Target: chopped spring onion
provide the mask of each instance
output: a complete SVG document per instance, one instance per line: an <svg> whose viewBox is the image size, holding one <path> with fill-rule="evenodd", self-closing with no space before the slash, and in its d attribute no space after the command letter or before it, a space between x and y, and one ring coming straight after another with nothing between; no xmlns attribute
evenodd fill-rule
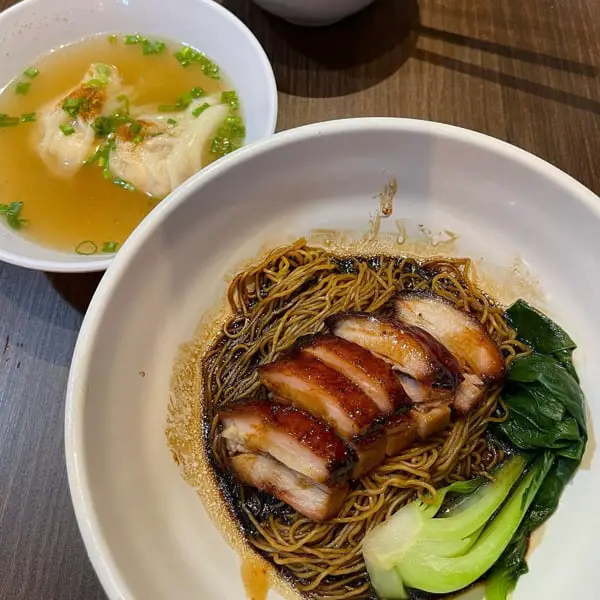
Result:
<svg viewBox="0 0 600 600"><path fill-rule="evenodd" d="M116 252L119 246L119 243L114 241L108 241L104 242L101 248L101 252L106 253L112 253Z"/></svg>
<svg viewBox="0 0 600 600"><path fill-rule="evenodd" d="M231 115L226 118L221 126L217 129L217 133L211 144L211 152L218 157L221 157L236 150L241 147L246 133L241 117L235 115Z"/></svg>
<svg viewBox="0 0 600 600"><path fill-rule="evenodd" d="M232 90L233 91L223 91L221 94L221 103L228 104L234 110L239 108L239 100L238 96L236 92Z"/></svg>
<svg viewBox="0 0 600 600"><path fill-rule="evenodd" d="M132 143L138 144L142 142L144 138L143 137L138 135L139 136L135 136L132 141L134 142Z"/></svg>
<svg viewBox="0 0 600 600"><path fill-rule="evenodd" d="M30 113L24 113L21 117L21 122L26 123L31 122L35 122L36 120L36 115L35 111Z"/></svg>
<svg viewBox="0 0 600 600"><path fill-rule="evenodd" d="M70 116L75 117L79 113L82 108L84 104L84 100L81 98L66 98L64 102L62 107L64 111L68 113Z"/></svg>
<svg viewBox="0 0 600 600"><path fill-rule="evenodd" d="M141 132L142 128L142 124L136 121L132 121L130 125L130 132L135 135L139 134Z"/></svg>
<svg viewBox="0 0 600 600"><path fill-rule="evenodd" d="M160 105L157 107L159 112L177 112L183 109L182 108L182 107L177 104L172 104L170 105Z"/></svg>
<svg viewBox="0 0 600 600"><path fill-rule="evenodd" d="M219 79L220 77L219 67L208 58L205 54L194 49L188 46L184 46L182 49L175 53L175 57L183 68L195 64L199 64L204 74L213 79Z"/></svg>
<svg viewBox="0 0 600 600"><path fill-rule="evenodd" d="M15 126L19 124L19 117L10 117L9 115L1 113L0 116L0 127L8 127Z"/></svg>
<svg viewBox="0 0 600 600"><path fill-rule="evenodd" d="M166 49L166 44L161 41L152 41L145 38L142 42L142 50L144 55L158 54L162 52Z"/></svg>
<svg viewBox="0 0 600 600"><path fill-rule="evenodd" d="M95 119L91 125L92 129L95 131L97 137L106 137L114 131L114 125L113 121L110 117L104 116L100 116Z"/></svg>
<svg viewBox="0 0 600 600"><path fill-rule="evenodd" d="M98 247L96 243L91 240L84 240L78 244L75 248L75 253L82 255L92 255L98 252Z"/></svg>
<svg viewBox="0 0 600 600"><path fill-rule="evenodd" d="M192 111L192 115L196 118L198 118L206 109L210 107L210 105L206 102L201 105L197 107Z"/></svg>
<svg viewBox="0 0 600 600"><path fill-rule="evenodd" d="M178 123L176 119L170 118L168 119L167 120L167 124L171 126L175 126Z"/></svg>
<svg viewBox="0 0 600 600"><path fill-rule="evenodd" d="M20 217L23 206L23 202L13 202L9 204L0 204L0 215L4 216L9 227L18 231L28 224L28 221Z"/></svg>
<svg viewBox="0 0 600 600"><path fill-rule="evenodd" d="M60 129L65 136L69 136L75 133L75 129L72 124L68 123L67 124L63 124L59 126Z"/></svg>
<svg viewBox="0 0 600 600"><path fill-rule="evenodd" d="M160 105L158 107L158 112L176 112L184 110L192 104L193 100L202 97L205 93L203 89L199 87L194 87L188 92L179 97L174 104Z"/></svg>
<svg viewBox="0 0 600 600"><path fill-rule="evenodd" d="M143 39L141 35L136 34L134 35L126 35L124 38L124 43L127 45L135 45L141 43L142 39Z"/></svg>
<svg viewBox="0 0 600 600"><path fill-rule="evenodd" d="M127 45L141 45L143 54L148 55L158 54L162 52L166 49L166 44L162 41L157 40L153 41L138 34L133 35L128 35L124 37L124 43Z"/></svg>
<svg viewBox="0 0 600 600"><path fill-rule="evenodd" d="M31 83L29 82L18 81L15 85L15 92L22 95L26 94L29 90Z"/></svg>
<svg viewBox="0 0 600 600"><path fill-rule="evenodd" d="M125 180L124 180L119 177L117 177L113 179L113 183L119 186L128 191L134 191L137 189L133 185Z"/></svg>
<svg viewBox="0 0 600 600"><path fill-rule="evenodd" d="M118 36L114 34L110 34L112 35L109 35L107 39L108 39L109 43L114 44L116 44L118 41Z"/></svg>
<svg viewBox="0 0 600 600"><path fill-rule="evenodd" d="M31 79L32 79L38 76L40 72L36 67L30 66L23 73L23 75Z"/></svg>

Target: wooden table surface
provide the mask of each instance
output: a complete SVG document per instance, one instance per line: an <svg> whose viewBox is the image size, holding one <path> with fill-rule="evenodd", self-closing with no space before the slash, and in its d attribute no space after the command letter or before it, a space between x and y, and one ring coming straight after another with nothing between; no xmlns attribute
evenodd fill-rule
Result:
<svg viewBox="0 0 600 600"><path fill-rule="evenodd" d="M245 0L223 0L224 4L243 19L256 33L272 61L280 92L279 130L317 121L350 116L400 116L437 120L481 131L520 146L555 164L600 194L600 0L381 0L361 14L331 28L314 31L293 27L266 15ZM83 314L100 275L49 275L2 264L0 268L0 596L1 600L89 600L105 598L84 551L70 501L64 460L63 439L64 396L70 359ZM0 10L14 3L10 0L0 0Z"/></svg>

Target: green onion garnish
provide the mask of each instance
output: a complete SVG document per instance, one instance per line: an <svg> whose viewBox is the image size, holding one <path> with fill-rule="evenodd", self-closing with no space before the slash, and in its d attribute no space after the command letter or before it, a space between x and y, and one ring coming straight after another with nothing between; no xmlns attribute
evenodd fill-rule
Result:
<svg viewBox="0 0 600 600"><path fill-rule="evenodd" d="M109 76L112 74L112 70L111 66L103 63L97 63L95 66L95 70L98 75Z"/></svg>
<svg viewBox="0 0 600 600"><path fill-rule="evenodd" d="M83 102L82 98L66 98L64 102L62 107L65 112L67 112L70 116L75 117L79 112L82 106Z"/></svg>
<svg viewBox="0 0 600 600"><path fill-rule="evenodd" d="M158 107L158 111L161 112L177 112L181 110L180 106L176 104L171 104L173 105L159 105Z"/></svg>
<svg viewBox="0 0 600 600"><path fill-rule="evenodd" d="M112 34L108 36L108 39L109 43L114 44L116 44L118 41L118 36L114 34Z"/></svg>
<svg viewBox="0 0 600 600"><path fill-rule="evenodd" d="M181 66L186 67L195 64L199 64L204 74L209 77L215 79L219 79L220 77L219 67L214 63L204 54L188 46L184 46L182 49L175 53L175 58L177 59Z"/></svg>
<svg viewBox="0 0 600 600"><path fill-rule="evenodd" d="M40 72L36 67L30 66L23 73L23 75L31 79L32 79L38 76Z"/></svg>
<svg viewBox="0 0 600 600"><path fill-rule="evenodd" d="M31 122L35 122L36 120L36 115L35 111L30 113L24 113L21 117L21 122L26 123Z"/></svg>
<svg viewBox="0 0 600 600"><path fill-rule="evenodd" d="M28 221L20 218L23 206L23 202L13 202L9 204L0 204L0 214L4 215L7 223L12 229L19 230L28 225Z"/></svg>
<svg viewBox="0 0 600 600"><path fill-rule="evenodd" d="M137 189L133 185L125 180L124 180L119 177L117 177L113 179L113 183L119 186L128 191L134 191Z"/></svg>
<svg viewBox="0 0 600 600"><path fill-rule="evenodd" d="M211 144L211 152L218 157L221 157L236 150L241 147L246 133L241 117L235 115L231 115L226 118L222 124L217 130L217 134Z"/></svg>
<svg viewBox="0 0 600 600"><path fill-rule="evenodd" d="M119 246L119 243L114 241L107 241L102 244L101 252L106 253L112 253L116 252Z"/></svg>
<svg viewBox="0 0 600 600"><path fill-rule="evenodd" d="M136 121L133 121L130 125L130 132L134 135L136 135L140 133L142 129L142 124Z"/></svg>
<svg viewBox="0 0 600 600"><path fill-rule="evenodd" d="M85 82L85 86L88 87L97 88L101 88L105 86L106 82L101 80L101 79L94 78Z"/></svg>
<svg viewBox="0 0 600 600"><path fill-rule="evenodd" d="M26 82L18 81L15 85L15 92L22 95L26 94L29 90L31 84L30 82Z"/></svg>
<svg viewBox="0 0 600 600"><path fill-rule="evenodd" d="M114 125L112 120L110 117L103 116L97 117L91 125L95 132L97 137L107 137L114 129Z"/></svg>
<svg viewBox="0 0 600 600"><path fill-rule="evenodd" d="M206 102L201 105L197 107L192 111L192 115L196 118L198 118L206 109L210 107L210 105Z"/></svg>
<svg viewBox="0 0 600 600"><path fill-rule="evenodd" d="M60 130L62 131L65 136L69 136L75 133L75 130L72 124L68 123L67 124L63 124L59 126Z"/></svg>
<svg viewBox="0 0 600 600"><path fill-rule="evenodd" d="M9 115L5 114L0 114L0 127L9 127L18 125L20 120L19 117L10 117Z"/></svg>
<svg viewBox="0 0 600 600"><path fill-rule="evenodd" d="M168 119L167 120L167 124L171 126L175 126L178 123L176 119L170 118Z"/></svg>
<svg viewBox="0 0 600 600"><path fill-rule="evenodd" d="M205 93L203 89L199 87L194 87L190 92L192 98L197 99L203 96Z"/></svg>
<svg viewBox="0 0 600 600"><path fill-rule="evenodd" d="M90 240L84 240L78 244L75 248L75 253L82 255L92 255L98 252L98 247L94 241Z"/></svg>
<svg viewBox="0 0 600 600"><path fill-rule="evenodd" d="M144 138L142 137L144 136L137 136L132 139L133 143L138 144L142 142Z"/></svg>
<svg viewBox="0 0 600 600"><path fill-rule="evenodd" d="M152 41L145 38L142 42L142 50L144 55L158 54L162 52L166 49L166 44L161 41Z"/></svg>
<svg viewBox="0 0 600 600"><path fill-rule="evenodd" d="M223 91L221 94L221 103L228 104L234 110L239 108L239 100L238 96L236 92L232 90L233 91Z"/></svg>
<svg viewBox="0 0 600 600"><path fill-rule="evenodd" d="M126 45L133 45L138 44L142 42L142 36L135 34L137 35L128 35L124 37L124 41Z"/></svg>

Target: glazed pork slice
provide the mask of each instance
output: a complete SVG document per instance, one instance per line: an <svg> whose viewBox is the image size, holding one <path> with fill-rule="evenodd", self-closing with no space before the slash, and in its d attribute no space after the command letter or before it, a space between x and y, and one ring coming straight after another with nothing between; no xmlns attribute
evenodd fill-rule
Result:
<svg viewBox="0 0 600 600"><path fill-rule="evenodd" d="M465 374L464 381L458 391L454 406L460 412L467 412L477 404L487 385L499 382L504 378L506 372L505 361L499 348L478 320L457 308L448 301L431 293L409 292L400 293L395 300L395 312L397 317L408 324L420 327L436 338L440 343L447 347L456 358Z"/></svg>
<svg viewBox="0 0 600 600"><path fill-rule="evenodd" d="M356 454L337 435L331 427L303 411L287 406L266 401L249 400L236 403L227 409L220 412L219 417L223 427L222 436L226 441L230 454L251 452L255 453L268 454L289 468L319 483L330 484L348 476L357 461Z"/></svg>
<svg viewBox="0 0 600 600"><path fill-rule="evenodd" d="M334 335L355 343L389 361L400 371L410 378L402 382L404 388L413 401L451 401L454 397L455 390L462 380L460 365L453 355L439 342L425 330L398 322L394 319L361 313L342 313L329 317L325 322ZM416 382L413 390L406 385L412 381Z"/></svg>
<svg viewBox="0 0 600 600"><path fill-rule="evenodd" d="M364 392L371 397L383 413L390 413L401 407L411 404L410 400L390 364L363 347L355 343L333 335L317 335L304 340L301 345L302 351L316 357L330 367L344 374L347 378Z"/></svg>
<svg viewBox="0 0 600 600"><path fill-rule="evenodd" d="M382 414L375 402L345 376L314 357L300 352L291 355L259 368L259 376L262 382L280 401L304 410L314 416L327 422L346 440L367 432L377 418Z"/></svg>
<svg viewBox="0 0 600 600"><path fill-rule="evenodd" d="M389 417L385 425L386 441L386 455L390 457L395 456L399 454L413 443L417 437L417 421L413 415L413 411L397 414Z"/></svg>
<svg viewBox="0 0 600 600"><path fill-rule="evenodd" d="M334 517L339 513L345 500L349 489L347 484L331 487L315 483L303 475L290 469L270 456L250 453L234 455L229 459L232 470L244 484L255 487L272 495L286 503L307 517L316 521L325 521Z"/></svg>
<svg viewBox="0 0 600 600"><path fill-rule="evenodd" d="M374 431L354 438L349 442L357 456L357 461L352 470L350 475L351 479L358 479L380 464L385 460L387 440L385 429L380 427Z"/></svg>

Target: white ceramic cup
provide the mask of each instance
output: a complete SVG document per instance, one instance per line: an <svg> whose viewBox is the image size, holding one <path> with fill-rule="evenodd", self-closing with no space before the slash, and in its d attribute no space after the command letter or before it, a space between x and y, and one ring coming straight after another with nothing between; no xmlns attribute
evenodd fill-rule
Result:
<svg viewBox="0 0 600 600"><path fill-rule="evenodd" d="M374 2L374 0L255 0L253 1L265 10L294 24L308 26L323 26L335 23L363 9Z"/></svg>

